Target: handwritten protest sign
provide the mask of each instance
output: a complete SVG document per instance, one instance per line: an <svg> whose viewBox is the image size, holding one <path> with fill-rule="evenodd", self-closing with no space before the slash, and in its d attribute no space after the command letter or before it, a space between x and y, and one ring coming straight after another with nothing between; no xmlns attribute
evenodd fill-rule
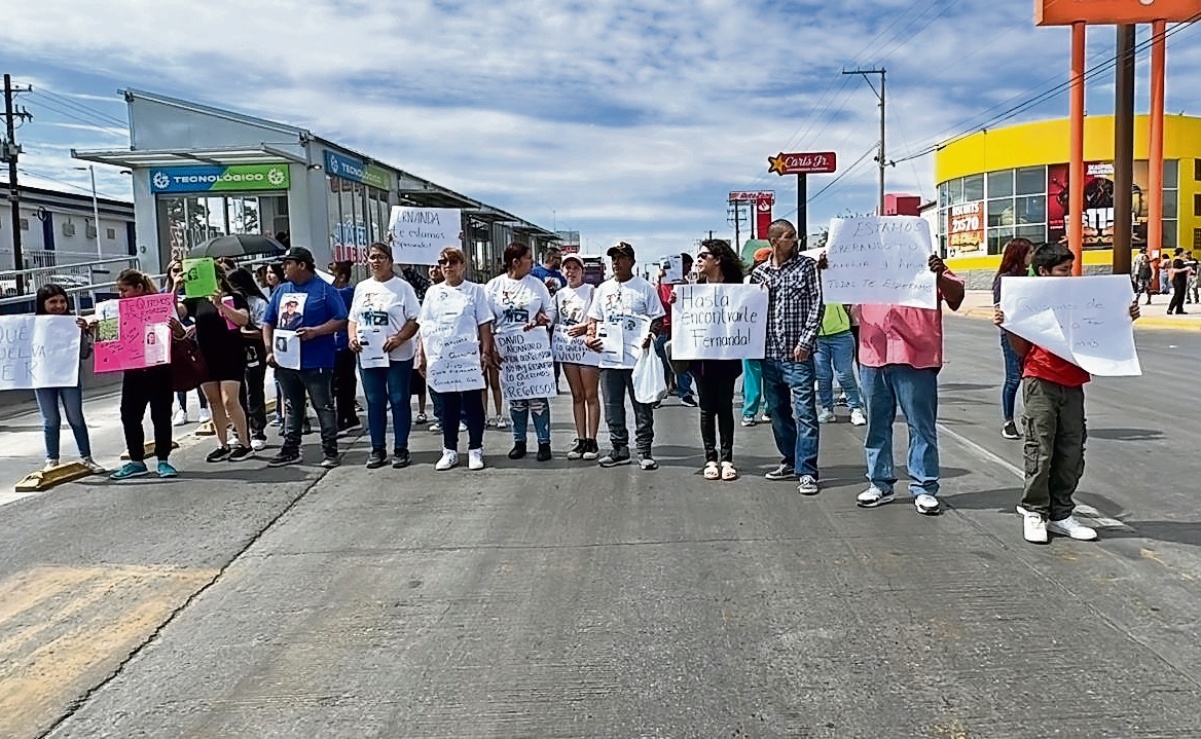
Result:
<svg viewBox="0 0 1201 739"><path fill-rule="evenodd" d="M510 401L553 397L557 394L550 345L550 337L547 331L538 327L527 331L520 325L510 324L495 334L495 341L501 360L500 378L505 398Z"/></svg>
<svg viewBox="0 0 1201 739"><path fill-rule="evenodd" d="M81 335L74 316L25 315L0 317L0 390L27 389L59 387L73 387L78 384Z"/></svg>
<svg viewBox="0 0 1201 739"><path fill-rule="evenodd" d="M825 303L866 304L889 304L931 309L938 308L936 276L929 268L928 259L934 251L928 222L917 216L886 216L837 219L831 221L827 250L828 268L822 272L823 295Z"/></svg>
<svg viewBox="0 0 1201 739"><path fill-rule="evenodd" d="M168 293L123 299L98 306L96 312L102 316L101 322L116 323L116 338L110 338L112 331L102 333L95 344L94 369L96 374L137 369L170 363L170 337L169 320L176 315L175 294Z"/></svg>
<svg viewBox="0 0 1201 739"><path fill-rule="evenodd" d="M294 330L275 330L273 334L273 343L272 350L277 365L283 369L301 370L301 352L302 342Z"/></svg>
<svg viewBox="0 0 1201 739"><path fill-rule="evenodd" d="M208 256L204 258L184 260L182 265L185 289L185 293L188 298L202 298L215 294L218 290L215 265L214 260Z"/></svg>
<svg viewBox="0 0 1201 739"><path fill-rule="evenodd" d="M1137 376L1142 374L1134 342L1133 325L1128 313L1135 296L1129 279L1125 274L1086 277L1003 277L1001 285L1001 309L1005 317L1004 328L1096 376Z"/></svg>
<svg viewBox="0 0 1201 739"><path fill-rule="evenodd" d="M484 389L484 381L475 315L466 297L454 292L445 292L435 301L429 300L423 305L420 319L420 333L427 366L426 374L427 384L436 392L459 392Z"/></svg>
<svg viewBox="0 0 1201 739"><path fill-rule="evenodd" d="M766 291L755 285L731 284L703 284L699 285L679 285L675 287L676 301L672 304L671 331L672 348L671 355L673 360L723 359L762 359L765 355L768 296Z"/></svg>
<svg viewBox="0 0 1201 739"><path fill-rule="evenodd" d="M588 348L586 344L586 336L573 337L568 335L568 330L573 327L563 323L556 323L551 338L551 350L554 361L562 363L598 367L600 363L601 354Z"/></svg>
<svg viewBox="0 0 1201 739"><path fill-rule="evenodd" d="M441 251L448 247L462 247L459 235L462 231L460 210L454 209L394 206L391 212L389 230L395 262L399 264L436 264Z"/></svg>

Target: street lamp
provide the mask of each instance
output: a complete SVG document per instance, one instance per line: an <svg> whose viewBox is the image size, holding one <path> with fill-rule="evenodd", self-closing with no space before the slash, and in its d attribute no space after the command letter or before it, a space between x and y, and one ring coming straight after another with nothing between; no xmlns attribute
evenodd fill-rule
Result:
<svg viewBox="0 0 1201 739"><path fill-rule="evenodd" d="M95 178L94 165L89 164L87 167L77 166L75 170L87 170L90 174L92 197L97 257L102 260L103 256L99 218L98 203Z"/></svg>

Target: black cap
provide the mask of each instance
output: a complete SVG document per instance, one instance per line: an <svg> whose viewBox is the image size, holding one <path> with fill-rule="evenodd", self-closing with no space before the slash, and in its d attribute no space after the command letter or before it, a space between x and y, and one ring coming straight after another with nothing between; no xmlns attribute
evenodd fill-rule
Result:
<svg viewBox="0 0 1201 739"><path fill-rule="evenodd" d="M306 264L311 268L315 268L315 259L313 253L308 249L304 247L295 246L289 248L280 258L280 262L294 261Z"/></svg>
<svg viewBox="0 0 1201 739"><path fill-rule="evenodd" d="M635 260L635 252L633 247L629 244L625 242L620 242L620 243L608 249L607 256L611 258L617 256L626 256L632 260Z"/></svg>

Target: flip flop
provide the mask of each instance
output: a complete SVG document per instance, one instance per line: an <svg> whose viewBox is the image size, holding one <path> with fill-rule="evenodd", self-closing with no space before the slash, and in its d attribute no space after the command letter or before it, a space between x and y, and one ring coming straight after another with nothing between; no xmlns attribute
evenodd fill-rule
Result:
<svg viewBox="0 0 1201 739"><path fill-rule="evenodd" d="M707 462L703 471L704 478L708 480L717 480L720 478L720 474L718 466L716 462Z"/></svg>
<svg viewBox="0 0 1201 739"><path fill-rule="evenodd" d="M738 472L731 462L723 462L721 466L721 479L724 481L733 481L739 478Z"/></svg>

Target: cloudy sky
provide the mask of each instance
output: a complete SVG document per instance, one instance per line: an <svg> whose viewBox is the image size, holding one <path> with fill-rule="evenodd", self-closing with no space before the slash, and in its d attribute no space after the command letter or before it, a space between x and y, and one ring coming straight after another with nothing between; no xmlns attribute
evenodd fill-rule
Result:
<svg viewBox="0 0 1201 739"><path fill-rule="evenodd" d="M68 150L128 147L125 107L118 89L142 89L290 123L543 225L580 231L590 252L623 238L651 256L689 248L710 230L732 238L725 200L730 189L775 189L778 215L795 216L795 180L767 174L767 157L780 151L837 150L842 174L811 177L810 231L836 215L870 211L875 205L876 96L862 78L839 74L843 68L882 66L888 68L888 159L901 160L949 137L999 123L999 115L1067 80L1068 31L1034 28L1030 0L745 0L741 2L642 0L575 0L359 2L355 0L204 0L40 0L7 7L0 68L36 90L19 101L36 116L17 133L26 150L21 175L32 185L88 192L87 173L75 170ZM1184 84L1201 64L1201 24L1179 30L1169 41L1168 111L1201 114L1201 86ZM901 161L888 171L888 191L934 196L931 156ZM1021 112L1012 122L1067 115L1067 96L1061 92ZM1089 112L1112 112L1112 70L1090 82ZM1113 54L1113 28L1090 30L1090 68ZM128 177L101 167L97 189L110 196L129 197ZM1146 51L1140 55L1139 109L1146 110Z"/></svg>

